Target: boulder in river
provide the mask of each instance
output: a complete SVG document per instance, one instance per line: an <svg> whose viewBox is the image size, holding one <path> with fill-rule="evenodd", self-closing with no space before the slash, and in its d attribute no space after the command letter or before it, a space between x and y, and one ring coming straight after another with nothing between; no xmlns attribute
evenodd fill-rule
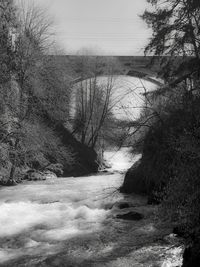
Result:
<svg viewBox="0 0 200 267"><path fill-rule="evenodd" d="M64 171L63 173L63 165L59 163L55 163L57 164L51 164L48 166L46 168L47 171L50 171L54 173L59 177L63 175Z"/></svg>
<svg viewBox="0 0 200 267"><path fill-rule="evenodd" d="M142 172L140 167L141 163L141 160L138 160L138 161L134 163L132 167L128 170L125 176L123 184L120 188L120 192L123 193L138 193L136 194L146 193L144 181Z"/></svg>
<svg viewBox="0 0 200 267"><path fill-rule="evenodd" d="M55 173L48 170L44 172L44 175L46 179L57 179L58 178L56 174Z"/></svg>
<svg viewBox="0 0 200 267"><path fill-rule="evenodd" d="M132 206L127 202L120 202L118 205L119 210L120 209L124 209L129 208Z"/></svg>
<svg viewBox="0 0 200 267"><path fill-rule="evenodd" d="M27 171L27 172L24 179L27 180L31 181L46 180L45 176L42 172L34 170L30 169L32 170Z"/></svg>
<svg viewBox="0 0 200 267"><path fill-rule="evenodd" d="M0 185L5 186L7 182L8 179L5 177L1 175L0 176Z"/></svg>
<svg viewBox="0 0 200 267"><path fill-rule="evenodd" d="M130 220L138 221L143 219L144 218L143 214L137 213L139 212L130 211L130 212L123 214L118 214L116 217L117 219Z"/></svg>
<svg viewBox="0 0 200 267"><path fill-rule="evenodd" d="M18 184L17 181L8 179L9 178L4 177L0 177L0 186L14 186Z"/></svg>

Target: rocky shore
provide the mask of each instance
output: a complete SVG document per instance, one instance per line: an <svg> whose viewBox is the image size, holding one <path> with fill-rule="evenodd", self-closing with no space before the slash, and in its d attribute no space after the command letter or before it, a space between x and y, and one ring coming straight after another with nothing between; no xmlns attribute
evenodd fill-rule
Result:
<svg viewBox="0 0 200 267"><path fill-rule="evenodd" d="M33 169L29 168L25 169L21 169L20 174L21 175L16 176L16 179L12 181L10 181L6 179L3 177L0 178L0 186L11 186L16 185L24 181L43 181L49 179L57 179L58 177L62 177L63 173L64 173L63 169L63 165L59 163L55 164L51 164L47 166L42 170Z"/></svg>

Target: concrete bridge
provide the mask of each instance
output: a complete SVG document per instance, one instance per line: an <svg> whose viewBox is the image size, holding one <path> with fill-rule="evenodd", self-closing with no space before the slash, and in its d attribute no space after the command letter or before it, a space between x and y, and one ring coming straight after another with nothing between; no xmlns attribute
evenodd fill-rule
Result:
<svg viewBox="0 0 200 267"><path fill-rule="evenodd" d="M113 56L108 56L102 57L104 56L99 56L99 58L107 58L105 59L113 58L118 60L122 67L122 69L120 73L116 73L116 75L125 75L135 77L146 80L155 84L158 86L163 86L163 85L157 78L159 70L159 66L155 60L153 64L151 64L153 57L135 56L117 56L111 57ZM83 80L81 77L77 77L73 82L74 83L81 82L79 81ZM68 56L69 61L72 61L76 59L76 56ZM85 77L84 79L88 79L93 77Z"/></svg>
<svg viewBox="0 0 200 267"><path fill-rule="evenodd" d="M152 61L153 57L151 56L99 56L93 56L100 59L117 59L120 64L122 67L122 69L120 73L116 73L116 75L126 75L139 78L144 79L155 84L159 86L163 86L163 84L158 80L156 78L158 75L159 69L158 60L154 60L154 62L152 65ZM59 56L57 55L53 57L57 58L58 62L63 62L69 64L74 64L78 56L79 58L82 56L66 55L61 55ZM77 78L74 79L72 83L74 83L74 84L83 80L79 75L77 72ZM84 81L86 79L92 78L93 77L84 77Z"/></svg>
<svg viewBox="0 0 200 267"><path fill-rule="evenodd" d="M122 75L134 77L148 81L157 85L158 86L163 86L163 82L162 84L160 81L153 77L151 77L147 74L143 72L139 72L138 70L131 70L129 72L129 70L124 73L119 75ZM72 81L72 85L80 82L84 80L90 79L94 77L89 76L91 77L83 77L85 78L79 77L77 78ZM100 74L99 77L101 76ZM103 74L102 76L104 76Z"/></svg>

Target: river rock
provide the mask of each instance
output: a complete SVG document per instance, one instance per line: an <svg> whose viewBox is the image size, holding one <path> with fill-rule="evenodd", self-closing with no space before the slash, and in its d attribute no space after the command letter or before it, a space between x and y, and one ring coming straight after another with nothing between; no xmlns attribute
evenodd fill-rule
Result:
<svg viewBox="0 0 200 267"><path fill-rule="evenodd" d="M124 209L129 208L132 206L127 202L122 202L118 204L118 208L120 209Z"/></svg>
<svg viewBox="0 0 200 267"><path fill-rule="evenodd" d="M54 173L59 177L63 175L64 171L63 173L63 165L59 163L55 163L57 164L50 164L50 165L46 167L46 171L50 171Z"/></svg>
<svg viewBox="0 0 200 267"><path fill-rule="evenodd" d="M41 172L34 170L30 170L26 172L28 173L26 174L24 179L26 180L33 181L42 180L46 180L45 175Z"/></svg>
<svg viewBox="0 0 200 267"><path fill-rule="evenodd" d="M123 184L120 188L120 192L123 193L134 193L138 194L145 193L145 186L143 177L140 166L141 164L141 160L138 160L138 161L134 163L132 167L128 170L125 176Z"/></svg>
<svg viewBox="0 0 200 267"><path fill-rule="evenodd" d="M4 176L0 175L0 185L5 186L7 182L8 178L7 180Z"/></svg>
<svg viewBox="0 0 200 267"><path fill-rule="evenodd" d="M144 217L143 215L137 212L134 212L133 211L123 214L119 214L115 217L118 219L129 220L133 220L138 221L143 219Z"/></svg>
<svg viewBox="0 0 200 267"><path fill-rule="evenodd" d="M9 180L8 178L4 177L0 177L0 186L14 186L18 184L15 180Z"/></svg>
<svg viewBox="0 0 200 267"><path fill-rule="evenodd" d="M47 171L44 172L44 175L46 179L57 179L58 178L56 174L53 172L47 170Z"/></svg>

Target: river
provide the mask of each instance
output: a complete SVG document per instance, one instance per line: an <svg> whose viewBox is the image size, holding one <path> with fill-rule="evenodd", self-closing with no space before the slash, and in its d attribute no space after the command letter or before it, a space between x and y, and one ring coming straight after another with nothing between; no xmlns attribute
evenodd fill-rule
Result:
<svg viewBox="0 0 200 267"><path fill-rule="evenodd" d="M108 152L106 156L110 161L112 173L103 173L86 177L53 179L37 182L27 182L14 187L5 187L0 189L0 266L12 267L19 266L37 266L98 267L104 266L109 267L170 267L181 266L181 255L182 249L178 240L171 234L171 228L156 224L156 206L148 206L145 197L134 195L130 196L120 194L117 190L122 183L124 174L119 172L119 166L126 168L134 159L130 158L124 151L114 152ZM144 219L137 221L133 221L117 219L116 215L125 213L129 211L136 211L144 214ZM118 203L128 202L130 207L121 210ZM118 160L119 165L115 164Z"/></svg>

